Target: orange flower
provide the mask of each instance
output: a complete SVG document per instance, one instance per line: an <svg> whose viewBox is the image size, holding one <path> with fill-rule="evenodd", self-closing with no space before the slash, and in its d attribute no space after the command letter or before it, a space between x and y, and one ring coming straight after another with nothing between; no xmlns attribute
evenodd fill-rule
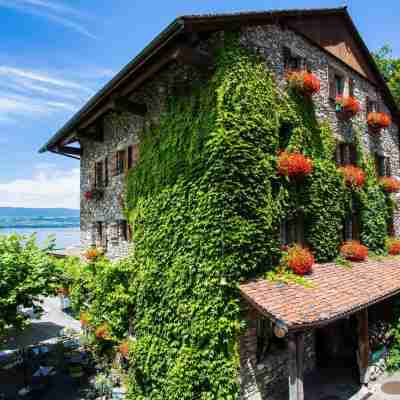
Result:
<svg viewBox="0 0 400 400"><path fill-rule="evenodd" d="M107 323L104 323L98 327L95 332L95 335L97 339L106 340L110 337L109 327Z"/></svg>
<svg viewBox="0 0 400 400"><path fill-rule="evenodd" d="M287 254L284 259L284 261L291 270L295 273L299 275L304 275L312 271L312 267L315 261L314 257L310 251L298 245L295 245L288 248Z"/></svg>
<svg viewBox="0 0 400 400"><path fill-rule="evenodd" d="M394 238L389 238L387 241L388 254L395 256L400 254L400 239Z"/></svg>
<svg viewBox="0 0 400 400"><path fill-rule="evenodd" d="M337 110L343 113L348 117L351 118L358 114L361 110L361 106L360 104L354 97L350 96L338 96L336 99Z"/></svg>
<svg viewBox="0 0 400 400"><path fill-rule="evenodd" d="M311 97L314 94L320 91L321 83L317 76L305 70L296 70L290 71L287 75L287 79L290 86L306 95Z"/></svg>
<svg viewBox="0 0 400 400"><path fill-rule="evenodd" d="M80 322L82 327L87 327L89 324L89 315L86 313L81 313L80 316Z"/></svg>
<svg viewBox="0 0 400 400"><path fill-rule="evenodd" d="M365 181L365 174L363 170L357 167L352 165L342 167L338 170L343 174L345 181L348 186L355 187L361 187L364 185Z"/></svg>
<svg viewBox="0 0 400 400"><path fill-rule="evenodd" d="M399 191L400 189L400 181L392 177L383 177L380 179L380 183L382 186L384 191L385 191L388 193L394 193Z"/></svg>
<svg viewBox="0 0 400 400"><path fill-rule="evenodd" d="M368 256L368 248L357 241L348 241L343 244L340 249L340 253L344 258L348 260L357 262L358 261L365 261Z"/></svg>
<svg viewBox="0 0 400 400"><path fill-rule="evenodd" d="M99 257L103 254L102 250L97 248L90 248L85 251L84 256L88 261L92 261Z"/></svg>
<svg viewBox="0 0 400 400"><path fill-rule="evenodd" d="M278 158L278 174L292 178L303 177L308 175L312 173L313 169L313 164L312 160L306 157L300 153L292 153L282 152Z"/></svg>
<svg viewBox="0 0 400 400"><path fill-rule="evenodd" d="M130 341L126 340L122 342L121 342L118 348L120 353L126 358L128 358L129 354L129 342Z"/></svg>
<svg viewBox="0 0 400 400"><path fill-rule="evenodd" d="M373 130L378 131L381 129L389 127L391 125L392 121L391 117L387 114L382 112L372 112L368 114L368 124Z"/></svg>

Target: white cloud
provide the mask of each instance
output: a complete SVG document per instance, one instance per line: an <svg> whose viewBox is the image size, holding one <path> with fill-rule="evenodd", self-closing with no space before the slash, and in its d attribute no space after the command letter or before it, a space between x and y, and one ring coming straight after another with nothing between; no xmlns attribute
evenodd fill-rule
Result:
<svg viewBox="0 0 400 400"><path fill-rule="evenodd" d="M73 8L69 7L57 2L45 0L0 0L0 7L3 7L11 9L24 13L44 18L70 29L92 39L97 39L84 25L80 20L87 17L86 16Z"/></svg>
<svg viewBox="0 0 400 400"><path fill-rule="evenodd" d="M80 176L79 167L68 171L55 170L53 165L49 164L36 165L35 175L30 179L19 179L6 183L0 184L0 207L55 208L73 208L78 209L80 200L80 191L79 186Z"/></svg>

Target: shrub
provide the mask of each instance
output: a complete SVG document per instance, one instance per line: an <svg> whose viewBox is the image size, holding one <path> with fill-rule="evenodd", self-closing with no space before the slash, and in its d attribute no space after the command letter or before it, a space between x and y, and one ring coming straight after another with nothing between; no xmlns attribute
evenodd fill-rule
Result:
<svg viewBox="0 0 400 400"><path fill-rule="evenodd" d="M357 241L349 241L344 243L341 247L340 252L341 256L348 260L357 262L366 260L368 256L368 248Z"/></svg>
<svg viewBox="0 0 400 400"><path fill-rule="evenodd" d="M288 248L287 253L284 257L284 262L288 267L290 269L294 272L299 275L304 275L311 272L315 261L313 255L308 249L304 248L299 245L295 245Z"/></svg>
<svg viewBox="0 0 400 400"><path fill-rule="evenodd" d="M344 166L339 169L342 174L347 185L354 188L358 188L363 186L366 178L363 170L357 167L352 165L347 165L349 166Z"/></svg>
<svg viewBox="0 0 400 400"><path fill-rule="evenodd" d="M389 254L394 256L400 254L400 239L394 238L388 238L387 243L387 249Z"/></svg>
<svg viewBox="0 0 400 400"><path fill-rule="evenodd" d="M82 312L80 315L80 323L82 327L87 327L89 324L89 315L86 313Z"/></svg>
<svg viewBox="0 0 400 400"><path fill-rule="evenodd" d="M400 189L400 181L393 177L383 177L380 179L380 183L384 191L388 193L394 193L399 191Z"/></svg>
<svg viewBox="0 0 400 400"><path fill-rule="evenodd" d="M391 117L387 113L379 112L372 112L368 114L368 121L367 119L368 124L372 129L374 132L378 132L382 129L386 128L390 126L392 122Z"/></svg>
<svg viewBox="0 0 400 400"><path fill-rule="evenodd" d="M320 91L321 83L317 76L305 70L295 70L288 73L287 79L289 83L289 86L303 94L310 97L316 93Z"/></svg>
<svg viewBox="0 0 400 400"><path fill-rule="evenodd" d="M341 113L343 117L347 118L351 118L358 114L361 110L361 106L360 104L354 97L350 96L338 96L336 99L336 105L337 111Z"/></svg>
<svg viewBox="0 0 400 400"><path fill-rule="evenodd" d="M312 160L300 153L295 153L281 152L278 158L278 175L288 176L290 178L301 178L306 176L312 173L313 169L313 164Z"/></svg>

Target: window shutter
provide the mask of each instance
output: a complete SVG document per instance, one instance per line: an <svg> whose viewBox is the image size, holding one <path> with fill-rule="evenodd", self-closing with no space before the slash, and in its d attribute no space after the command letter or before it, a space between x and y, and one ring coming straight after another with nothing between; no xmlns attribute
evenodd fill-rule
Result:
<svg viewBox="0 0 400 400"><path fill-rule="evenodd" d="M354 96L354 91L355 83L354 79L350 78L349 79L349 96Z"/></svg>
<svg viewBox="0 0 400 400"><path fill-rule="evenodd" d="M370 101L370 97L368 96L366 96L366 116L368 119L368 116L371 111Z"/></svg>
<svg viewBox="0 0 400 400"><path fill-rule="evenodd" d="M389 157L385 157L385 168L386 176L390 176L392 175L391 170L391 161Z"/></svg>
<svg viewBox="0 0 400 400"><path fill-rule="evenodd" d="M333 68L330 67L329 70L329 98L332 100L336 100L336 94L337 96L336 89L335 72Z"/></svg>
<svg viewBox="0 0 400 400"><path fill-rule="evenodd" d="M133 166L134 166L138 163L140 156L139 144L136 144L132 146L132 158Z"/></svg>
<svg viewBox="0 0 400 400"><path fill-rule="evenodd" d="M108 157L105 157L104 162L104 185L105 187L108 186L109 182L109 164L108 166L109 161Z"/></svg>
<svg viewBox="0 0 400 400"><path fill-rule="evenodd" d="M355 165L357 165L357 149L355 145L353 144L349 144L350 160L350 164Z"/></svg>
<svg viewBox="0 0 400 400"><path fill-rule="evenodd" d="M291 50L287 47L283 47L283 58L284 72L287 72L290 68Z"/></svg>
<svg viewBox="0 0 400 400"><path fill-rule="evenodd" d="M112 176L116 176L118 171L117 165L118 163L118 152L116 152L112 155L111 160L111 168Z"/></svg>
<svg viewBox="0 0 400 400"><path fill-rule="evenodd" d="M89 176L89 184L91 188L96 187L96 162L92 162L90 167Z"/></svg>
<svg viewBox="0 0 400 400"><path fill-rule="evenodd" d="M129 168L128 162L129 160L129 151L130 153L129 147L122 153L123 155L123 159L124 157L123 163L123 167L125 175L128 172Z"/></svg>
<svg viewBox="0 0 400 400"><path fill-rule="evenodd" d="M312 71L312 66L310 61L306 59L303 59L303 67L307 72L311 73Z"/></svg>
<svg viewBox="0 0 400 400"><path fill-rule="evenodd" d="M337 144L336 146L335 155L336 164L337 166L341 166L342 165L341 148L341 144Z"/></svg>

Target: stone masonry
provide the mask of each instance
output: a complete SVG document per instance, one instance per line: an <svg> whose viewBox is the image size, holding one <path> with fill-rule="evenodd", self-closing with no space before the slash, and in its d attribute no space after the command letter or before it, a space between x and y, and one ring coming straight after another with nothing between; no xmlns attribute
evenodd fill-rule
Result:
<svg viewBox="0 0 400 400"><path fill-rule="evenodd" d="M329 122L338 141L351 142L354 137L354 125L362 132L362 144L366 152L372 155L377 154L390 158L391 170L393 175L399 176L399 146L398 129L395 124L376 136L370 134L366 124L366 98L382 101L380 94L371 83L353 70L291 30L272 25L247 28L241 32L241 43L266 59L265 63L275 76L279 86L284 90L285 82L283 60L283 47L289 47L292 53L306 59L312 70L321 80L321 91L313 97L317 115L320 120ZM108 163L112 162L112 153L138 143L140 134L147 124L156 123L169 95L176 94L178 88L185 88L203 79L196 70L174 63L150 81L139 92L132 94L133 98L146 104L149 110L145 118L126 114L111 113L106 115L102 122L104 130L104 142L96 142L86 139L80 140L83 151L81 159L81 231L83 247L98 244L96 223L102 222L107 236L107 254L113 259L125 256L129 249L130 243L124 240L118 227L118 222L125 219L122 209L121 201L124 185L124 174L112 175L113 166L109 165L109 184L104 190L104 197L98 200L86 200L84 193L92 188L92 174L94 162L108 158ZM240 344L241 364L240 375L242 399L275 400L274 387L287 388L287 355L285 351L271 355L258 364L256 359L257 337L254 318L249 318L248 329L241 339ZM354 80L354 94L361 104L363 111L351 121L345 122L339 119L335 110L335 106L329 96L329 72L330 68L340 71L344 76ZM313 331L306 335L305 368L308 372L315 367L315 341ZM396 210L394 223L396 235L400 235L400 213ZM199 46L205 47L214 46L221 34L216 34L211 40ZM349 88L345 86L345 95Z"/></svg>

